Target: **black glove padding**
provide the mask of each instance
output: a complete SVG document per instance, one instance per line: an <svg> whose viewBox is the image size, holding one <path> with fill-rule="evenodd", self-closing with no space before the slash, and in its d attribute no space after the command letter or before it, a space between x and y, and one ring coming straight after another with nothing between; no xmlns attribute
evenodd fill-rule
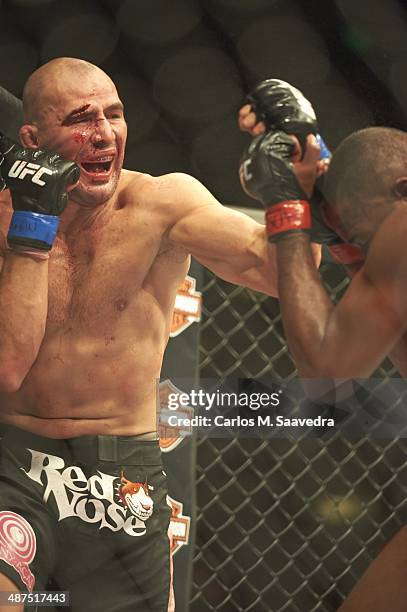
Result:
<svg viewBox="0 0 407 612"><path fill-rule="evenodd" d="M292 139L283 132L271 132L254 139L245 153L240 168L240 179L244 189L251 197L261 200L267 209L266 218L266 226L269 239L273 241L277 240L285 234L295 231L309 231L311 227L310 208L306 196L296 178L290 159L295 146Z"/></svg>
<svg viewBox="0 0 407 612"><path fill-rule="evenodd" d="M66 207L68 200L66 189L77 182L80 176L80 169L74 162L65 160L57 154L39 149L24 148L0 133L0 170L1 188L6 187L10 189L13 209L14 209L7 237L9 247L14 249L34 251L47 251L51 249L57 233L59 222L59 217Z"/></svg>
<svg viewBox="0 0 407 612"><path fill-rule="evenodd" d="M246 98L256 115L258 120L265 123L267 131L272 130L282 130L288 133L296 135L300 142L304 154L307 135L311 133L315 135L318 133L318 128L316 116L312 105L298 89L283 81L275 79L266 79L259 84Z"/></svg>
<svg viewBox="0 0 407 612"><path fill-rule="evenodd" d="M28 211L51 215L60 215L66 206L68 199L66 189L80 179L80 169L74 162L66 160L55 153L39 149L24 148L0 133L0 175L5 187L10 189L14 211Z"/></svg>
<svg viewBox="0 0 407 612"><path fill-rule="evenodd" d="M290 159L294 151L295 146L292 138L282 131L267 133L254 138L248 148L243 155L239 173L242 186L248 195L261 201L266 206L287 200L308 200L297 180Z"/></svg>

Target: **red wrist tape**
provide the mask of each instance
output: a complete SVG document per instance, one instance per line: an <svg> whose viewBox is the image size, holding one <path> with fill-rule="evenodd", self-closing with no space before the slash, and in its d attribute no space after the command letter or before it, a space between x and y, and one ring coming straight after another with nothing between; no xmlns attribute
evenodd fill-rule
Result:
<svg viewBox="0 0 407 612"><path fill-rule="evenodd" d="M337 244L329 245L328 249L333 258L339 263L345 265L351 265L356 264L363 263L365 258L364 254L361 248L355 245L347 243L341 243Z"/></svg>
<svg viewBox="0 0 407 612"><path fill-rule="evenodd" d="M272 205L266 212L266 231L271 241L276 240L283 234L294 231L306 231L311 229L312 225L310 205L307 201L301 200L288 200Z"/></svg>

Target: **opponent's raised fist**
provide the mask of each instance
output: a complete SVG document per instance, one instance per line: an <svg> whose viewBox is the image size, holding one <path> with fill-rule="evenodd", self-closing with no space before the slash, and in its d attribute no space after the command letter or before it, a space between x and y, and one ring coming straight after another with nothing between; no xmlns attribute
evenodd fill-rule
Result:
<svg viewBox="0 0 407 612"><path fill-rule="evenodd" d="M274 241L278 240L288 233L311 230L311 221L310 206L307 200L312 190L306 194L297 179L291 159L295 145L292 138L282 131L268 133L254 139L245 153L240 168L240 178L243 188L251 197L261 200L266 208L266 228L269 240ZM302 165L315 174L315 162L314 157L320 153L317 145L314 149L310 146ZM314 174L309 179L313 186L315 179Z"/></svg>
<svg viewBox="0 0 407 612"><path fill-rule="evenodd" d="M313 108L311 104L299 90L284 81L276 79L266 79L259 84L247 97L247 101L256 115L258 120L264 122L267 130L281 130L299 137L304 137L311 133L315 135L318 131L317 119Z"/></svg>
<svg viewBox="0 0 407 612"><path fill-rule="evenodd" d="M24 148L6 137L0 134L0 177L2 181L2 187L10 189L14 212L8 235L8 242L10 246L26 246L30 248L47 251L51 249L57 230L59 222L59 216L65 208L68 201L66 190L77 182L80 176L80 169L74 162L65 160L55 153L39 149Z"/></svg>

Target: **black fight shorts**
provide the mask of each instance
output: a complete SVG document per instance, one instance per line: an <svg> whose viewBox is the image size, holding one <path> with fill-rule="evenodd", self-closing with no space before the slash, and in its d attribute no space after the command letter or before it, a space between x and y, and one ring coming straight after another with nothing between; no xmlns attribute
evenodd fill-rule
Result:
<svg viewBox="0 0 407 612"><path fill-rule="evenodd" d="M52 590L70 592L70 608L60 608L77 612L163 612L167 610L170 584L170 553L167 533L171 511L167 503L166 479L161 460L161 452L157 441L139 441L136 436L88 436L72 439L56 440L35 435L16 428L3 426L1 430L0 481L0 571L12 580L22 592Z"/></svg>

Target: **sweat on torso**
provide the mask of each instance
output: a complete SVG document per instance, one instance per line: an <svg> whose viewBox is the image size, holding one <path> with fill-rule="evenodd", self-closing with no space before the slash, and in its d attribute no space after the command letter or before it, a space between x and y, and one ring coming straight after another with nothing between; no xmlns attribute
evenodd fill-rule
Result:
<svg viewBox="0 0 407 612"><path fill-rule="evenodd" d="M158 205L153 211L128 198L123 189L116 201L102 210L88 223L69 228L64 236L58 237L51 252L49 263L49 287L46 329L38 356L19 391L10 394L0 393L1 410L0 419L44 435L63 437L100 433L128 435L155 430L156 382L159 377L162 359L168 337L176 292L189 268L189 256L165 240L165 229ZM1 204L1 233L6 236L11 216L11 207Z"/></svg>

